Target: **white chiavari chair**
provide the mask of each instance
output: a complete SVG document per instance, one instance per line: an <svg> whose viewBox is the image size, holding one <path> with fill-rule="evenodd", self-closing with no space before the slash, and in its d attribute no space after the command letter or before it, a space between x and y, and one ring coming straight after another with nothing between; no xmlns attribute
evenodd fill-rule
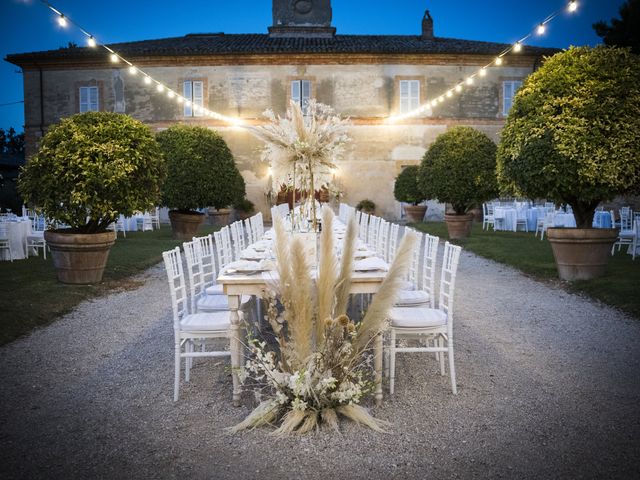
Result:
<svg viewBox="0 0 640 480"><path fill-rule="evenodd" d="M399 239L399 225L395 223L391 223L390 227L388 245L388 251L386 259L387 263L392 263L396 253Z"/></svg>
<svg viewBox="0 0 640 480"><path fill-rule="evenodd" d="M163 257L169 285L172 306L174 333L174 403L179 397L181 359L185 358L185 381L189 382L189 376L192 359L199 357L217 357L230 356L230 349L208 351L204 350L195 351L194 347L197 343L206 348L206 339L230 339L230 311L224 311L197 313L188 313L187 307L188 299L179 246L172 250L163 252Z"/></svg>
<svg viewBox="0 0 640 480"><path fill-rule="evenodd" d="M0 220L0 250L4 250L7 251L10 261L13 262L13 254L10 240L8 230L7 222L1 219Z"/></svg>
<svg viewBox="0 0 640 480"><path fill-rule="evenodd" d="M222 285L216 284L217 279L216 256L216 251L213 239L213 235L211 234L201 237L194 237L193 240L196 244L196 253L198 256L202 269L205 292L209 295L224 295L223 289Z"/></svg>
<svg viewBox="0 0 640 480"><path fill-rule="evenodd" d="M228 300L226 296L215 294L211 295L207 294L206 290L202 263L199 261L198 248L198 240L188 242L184 242L183 246L187 268L187 273L189 281L191 305L191 313L228 310Z"/></svg>
<svg viewBox="0 0 640 480"><path fill-rule="evenodd" d="M444 376L444 353L448 354L452 393L457 394L454 360L453 337L453 306L455 287L455 283L461 248L446 242L442 264L438 307L396 307L392 308L389 315L391 323L389 353L390 393L393 394L395 385L396 353L413 352L440 353L440 374ZM417 339L425 338L433 340L436 346L421 346L415 347L401 346L397 343L399 339Z"/></svg>
<svg viewBox="0 0 640 480"><path fill-rule="evenodd" d="M420 260L412 279L416 288L399 290L397 300L395 306L401 307L434 306L435 286L436 260L439 241L439 237L426 234L424 236L424 246L422 251L418 250L418 257ZM418 240L422 241L422 237Z"/></svg>

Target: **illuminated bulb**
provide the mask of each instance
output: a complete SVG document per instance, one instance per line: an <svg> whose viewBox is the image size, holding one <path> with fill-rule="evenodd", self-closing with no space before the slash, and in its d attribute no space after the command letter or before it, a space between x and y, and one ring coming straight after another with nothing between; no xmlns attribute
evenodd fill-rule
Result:
<svg viewBox="0 0 640 480"><path fill-rule="evenodd" d="M185 103L186 106L191 106L191 101L187 100Z"/></svg>
<svg viewBox="0 0 640 480"><path fill-rule="evenodd" d="M66 27L67 25L67 21L65 17L61 14L58 18L58 24L62 27Z"/></svg>
<svg viewBox="0 0 640 480"><path fill-rule="evenodd" d="M147 84L151 84L151 78L147 76L144 79L144 83Z"/></svg>
<svg viewBox="0 0 640 480"><path fill-rule="evenodd" d="M452 97L453 96L453 92L450 90L446 92L446 96L448 97Z"/></svg>
<svg viewBox="0 0 640 480"><path fill-rule="evenodd" d="M545 25L543 24L539 24L536 31L538 35L541 35L545 33L546 29Z"/></svg>
<svg viewBox="0 0 640 480"><path fill-rule="evenodd" d="M88 46L90 47L94 47L96 46L96 42L93 36L90 36L87 41Z"/></svg>
<svg viewBox="0 0 640 480"><path fill-rule="evenodd" d="M501 57L497 57L495 60L495 65L500 66L498 65L502 65L503 61Z"/></svg>
<svg viewBox="0 0 640 480"><path fill-rule="evenodd" d="M431 105L435 107L437 105L438 101L434 99L434 100L431 101Z"/></svg>
<svg viewBox="0 0 640 480"><path fill-rule="evenodd" d="M444 101L444 97L442 96L441 95L438 99L438 102L441 103Z"/></svg>
<svg viewBox="0 0 640 480"><path fill-rule="evenodd" d="M479 72L479 75L483 77L486 76L487 70L486 72L486 68L482 68Z"/></svg>
<svg viewBox="0 0 640 480"><path fill-rule="evenodd" d="M120 60L116 54L111 54L110 57L111 62L116 63Z"/></svg>
<svg viewBox="0 0 640 480"><path fill-rule="evenodd" d="M521 51L522 49L522 44L520 42L516 42L513 47L513 51L517 53Z"/></svg>
<svg viewBox="0 0 640 480"><path fill-rule="evenodd" d="M196 113L200 113L201 107L197 105L194 106L194 110Z"/></svg>
<svg viewBox="0 0 640 480"><path fill-rule="evenodd" d="M162 92L164 89L164 88L162 84L158 84L156 88L158 92Z"/></svg>
<svg viewBox="0 0 640 480"><path fill-rule="evenodd" d="M179 104L182 104L184 101L183 97L178 97L177 100Z"/></svg>
<svg viewBox="0 0 640 480"><path fill-rule="evenodd" d="M175 95L173 91L169 90L167 94L168 97L170 98L174 98Z"/></svg>
<svg viewBox="0 0 640 480"><path fill-rule="evenodd" d="M574 0L573 0L569 2L568 9L569 12L574 12L577 10L578 6L578 2Z"/></svg>
<svg viewBox="0 0 640 480"><path fill-rule="evenodd" d="M474 81L472 77L468 77L466 80L466 84L468 85L472 85Z"/></svg>
<svg viewBox="0 0 640 480"><path fill-rule="evenodd" d="M136 67L132 66L130 66L129 69L129 73L133 75L136 75L137 74L137 70Z"/></svg>
<svg viewBox="0 0 640 480"><path fill-rule="evenodd" d="M456 92L460 92L462 91L462 87L459 83L455 88Z"/></svg>

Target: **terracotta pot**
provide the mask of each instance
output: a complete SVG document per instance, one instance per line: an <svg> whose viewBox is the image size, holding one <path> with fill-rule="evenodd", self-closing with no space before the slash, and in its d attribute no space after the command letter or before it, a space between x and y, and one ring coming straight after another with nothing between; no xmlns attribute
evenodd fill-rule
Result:
<svg viewBox="0 0 640 480"><path fill-rule="evenodd" d="M183 213L173 210L168 212L172 228L172 235L174 239L190 241L196 235L200 225L204 222L205 216L201 213Z"/></svg>
<svg viewBox="0 0 640 480"><path fill-rule="evenodd" d="M566 228L548 228L547 236L551 244L559 275L562 280L588 280L602 276L606 271L610 256L612 246L618 235L617 229L588 229Z"/></svg>
<svg viewBox="0 0 640 480"><path fill-rule="evenodd" d="M445 221L447 226L449 239L460 239L469 237L473 223L473 214L467 214L459 215L455 214L445 214Z"/></svg>
<svg viewBox="0 0 640 480"><path fill-rule="evenodd" d="M82 234L60 231L45 231L44 236L51 253L58 280L63 283L74 284L85 284L101 282L110 250L116 239L116 232L112 231L93 234Z"/></svg>
<svg viewBox="0 0 640 480"><path fill-rule="evenodd" d="M404 209L410 222L422 222L426 213L427 209L427 205L405 205Z"/></svg>
<svg viewBox="0 0 640 480"><path fill-rule="evenodd" d="M208 213L211 224L222 227L227 225L230 223L230 219L232 211L231 209L219 209L209 208Z"/></svg>

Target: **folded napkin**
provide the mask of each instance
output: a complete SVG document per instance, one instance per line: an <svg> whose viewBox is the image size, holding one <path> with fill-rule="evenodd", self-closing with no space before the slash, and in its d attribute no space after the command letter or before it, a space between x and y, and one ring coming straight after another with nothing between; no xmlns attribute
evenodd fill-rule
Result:
<svg viewBox="0 0 640 480"><path fill-rule="evenodd" d="M247 259L251 260L258 259L262 259L266 257L266 253L263 251L261 252L257 251L252 248L247 248L241 252L241 259Z"/></svg>
<svg viewBox="0 0 640 480"><path fill-rule="evenodd" d="M354 270L359 271L373 271L378 270L383 271L387 271L389 267L387 263L383 260L378 257L370 257L365 259L354 261Z"/></svg>
<svg viewBox="0 0 640 480"><path fill-rule="evenodd" d="M355 253L354 256L355 259L362 259L375 256L376 252L372 250L367 249L363 250L358 249Z"/></svg>
<svg viewBox="0 0 640 480"><path fill-rule="evenodd" d="M262 270L260 262L245 260L239 260L230 263L224 268L225 272L229 272L231 271L238 272L242 272L255 271Z"/></svg>
<svg viewBox="0 0 640 480"><path fill-rule="evenodd" d="M252 248L256 250L263 250L270 247L271 246L273 242L270 240L265 240L260 240L249 246L248 248Z"/></svg>

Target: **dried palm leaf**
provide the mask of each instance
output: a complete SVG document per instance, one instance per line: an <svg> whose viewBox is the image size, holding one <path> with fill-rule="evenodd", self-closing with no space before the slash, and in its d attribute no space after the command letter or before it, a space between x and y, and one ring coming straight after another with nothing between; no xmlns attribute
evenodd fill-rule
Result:
<svg viewBox="0 0 640 480"><path fill-rule="evenodd" d="M295 434L305 434L313 430L318 428L318 416L317 412L313 411L307 411L305 419L301 426L296 430Z"/></svg>
<svg viewBox="0 0 640 480"><path fill-rule="evenodd" d="M230 433L238 433L239 431L256 428L260 426L267 425L273 423L277 418L280 407L277 403L272 400L267 400L262 402L241 422L234 426L227 429Z"/></svg>
<svg viewBox="0 0 640 480"><path fill-rule="evenodd" d="M348 222L346 233L343 246L340 274L337 281L335 297L336 297L336 303L334 317L345 314L347 309L351 284L357 229L355 218L351 217Z"/></svg>
<svg viewBox="0 0 640 480"><path fill-rule="evenodd" d="M374 418L364 407L354 404L349 405L344 405L336 408L336 412L358 423L366 426L378 432L386 433L383 427L386 427L390 425L388 422Z"/></svg>
<svg viewBox="0 0 640 480"><path fill-rule="evenodd" d="M385 325L388 312L395 302L397 298L397 294L399 289L411 263L413 255L413 250L416 244L417 236L413 233L409 231L403 238L393 262L385 278L378 291L374 296L372 301L363 319L354 341L354 351L358 352L366 348L372 337L382 331Z"/></svg>
<svg viewBox="0 0 640 480"><path fill-rule="evenodd" d="M334 408L325 408L320 413L323 424L337 432L339 432L339 428L338 417Z"/></svg>
<svg viewBox="0 0 640 480"><path fill-rule="evenodd" d="M270 435L279 436L285 436L293 433L296 429L305 419L307 412L299 410L290 410L283 418L280 427L273 431Z"/></svg>

